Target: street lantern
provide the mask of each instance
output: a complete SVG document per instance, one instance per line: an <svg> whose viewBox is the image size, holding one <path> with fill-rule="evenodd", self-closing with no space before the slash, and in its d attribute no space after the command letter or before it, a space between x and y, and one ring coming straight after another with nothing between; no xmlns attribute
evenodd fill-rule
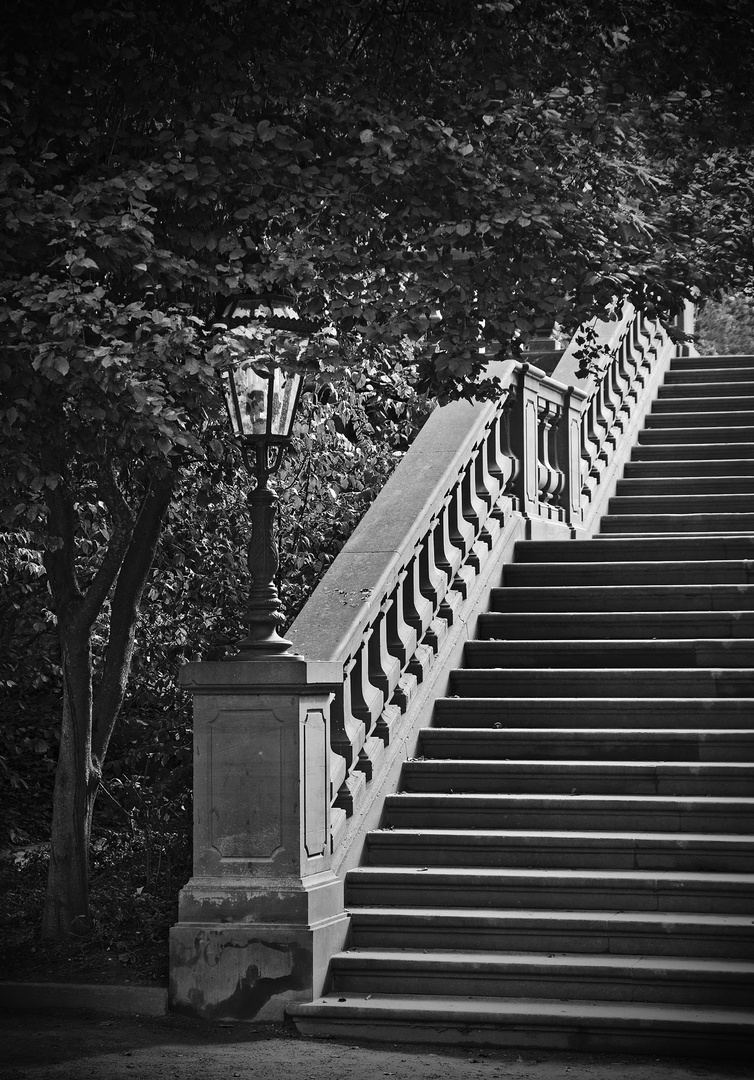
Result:
<svg viewBox="0 0 754 1080"><path fill-rule="evenodd" d="M248 636L237 644L241 660L286 653L292 644L279 636L278 628L283 617L275 581L279 560L274 534L274 524L277 496L267 486L269 478L280 466L286 447L290 444L294 420L303 382L302 359L314 327L300 320L286 296L241 296L226 308L221 320L227 327L228 363L219 371L233 433L240 446L245 466L257 482L249 496L252 530L248 559L252 579L247 610Z"/></svg>

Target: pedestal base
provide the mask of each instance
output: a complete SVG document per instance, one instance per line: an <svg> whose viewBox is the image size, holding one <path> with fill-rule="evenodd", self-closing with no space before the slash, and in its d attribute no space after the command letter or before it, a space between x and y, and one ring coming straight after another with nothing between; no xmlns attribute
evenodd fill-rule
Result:
<svg viewBox="0 0 754 1080"><path fill-rule="evenodd" d="M182 923L173 927L170 934L170 972L169 1003L172 1010L210 1020L220 1019L253 1022L283 1022L286 1006L293 1002L312 1000L324 992L329 958L343 947L348 926L348 918L343 912L313 927L254 923L212 924Z"/></svg>

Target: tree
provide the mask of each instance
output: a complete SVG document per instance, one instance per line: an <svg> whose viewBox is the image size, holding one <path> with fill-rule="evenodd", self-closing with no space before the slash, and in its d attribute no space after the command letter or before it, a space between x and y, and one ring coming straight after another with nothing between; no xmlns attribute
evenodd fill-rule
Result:
<svg viewBox="0 0 754 1080"><path fill-rule="evenodd" d="M490 354L517 351L532 332L558 321L571 328L620 296L669 314L683 297L741 283L752 270L751 17L746 0L718 3L582 0L564 8L554 0L333 0L130 0L25 4L12 1L2 55L0 202L7 240L0 257L4 345L0 371L3 522L33 533L43 559L58 625L64 684L45 935L56 937L87 925L87 850L92 808L131 665L139 607L160 529L180 477L206 460L216 434L215 370L224 353L211 319L233 293L274 288L293 292L301 313L338 328L344 361L359 365L370 350L412 349L421 386L442 398L470 394ZM331 354L314 366L333 367Z"/></svg>
<svg viewBox="0 0 754 1080"><path fill-rule="evenodd" d="M712 300L707 302L697 316L697 332L699 336L699 347L702 353L751 355L754 351L754 293L749 289L738 293L723 296L719 302Z"/></svg>

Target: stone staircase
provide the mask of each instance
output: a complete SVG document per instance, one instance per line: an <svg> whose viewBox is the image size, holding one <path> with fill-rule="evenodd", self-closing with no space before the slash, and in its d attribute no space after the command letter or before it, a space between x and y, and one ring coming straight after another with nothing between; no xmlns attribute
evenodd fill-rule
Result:
<svg viewBox="0 0 754 1080"><path fill-rule="evenodd" d="M348 947L331 960L330 992L320 1000L290 1008L303 1033L384 1039L643 1052L734 1055L754 1050L754 359L745 357L675 358L595 539L520 543L465 655L465 667L453 673L447 696L436 702L433 725L421 732L417 756L404 764L401 789L386 800L382 827L367 835L364 864L348 873L345 896L351 919Z"/></svg>

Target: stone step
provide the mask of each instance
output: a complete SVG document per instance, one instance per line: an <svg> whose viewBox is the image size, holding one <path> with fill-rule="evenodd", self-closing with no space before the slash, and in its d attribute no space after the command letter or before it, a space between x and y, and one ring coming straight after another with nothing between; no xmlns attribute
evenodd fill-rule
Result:
<svg viewBox="0 0 754 1080"><path fill-rule="evenodd" d="M652 460L633 457L624 467L624 479L643 478L655 478L666 479L672 477L684 478L689 477L716 477L722 482L735 477L754 477L754 458L750 457L698 457L685 460L655 455ZM739 448L728 448L734 451Z"/></svg>
<svg viewBox="0 0 754 1080"><path fill-rule="evenodd" d="M687 611L703 612L707 611L750 612L754 609L754 585L699 584L657 585L620 585L609 586L590 585L551 587L544 586L496 587L491 592L491 609L496 612L516 612L532 614L539 612L602 612L609 613L662 611L676 613Z"/></svg>
<svg viewBox="0 0 754 1080"><path fill-rule="evenodd" d="M301 1034L355 1039L368 1030L370 1039L398 1044L419 1043L549 1049L568 1051L713 1056L720 1059L754 1056L754 1021L749 1010L734 1008L687 1006L628 1002L578 1001L452 997L381 995L354 995L332 994L311 1002L291 1005L288 1010Z"/></svg>
<svg viewBox="0 0 754 1080"><path fill-rule="evenodd" d="M754 513L741 513L737 514L725 513L691 513L687 514L637 514L607 515L602 518L600 530L602 534L613 533L633 534L639 536L662 534L669 535L689 533L700 535L727 533L746 535L754 531Z"/></svg>
<svg viewBox="0 0 754 1080"><path fill-rule="evenodd" d="M398 793L388 796L385 805L384 826L397 828L526 829L533 830L572 829L602 833L607 831L705 833L754 834L754 798L730 798L658 796L502 794L445 794Z"/></svg>
<svg viewBox="0 0 754 1080"><path fill-rule="evenodd" d="M754 915L754 875L665 871L504 868L362 866L348 872L346 883L347 906L465 907L547 909L676 911L746 915Z"/></svg>
<svg viewBox="0 0 754 1080"><path fill-rule="evenodd" d="M317 1002L290 1008L298 1028L308 1033L454 1043L727 1054L754 1047L754 358L675 358L596 537L588 541L518 543L515 558L465 650L464 667L450 675L449 696L436 701L433 726L420 730L416 754L403 765L400 791L386 798L382 826L366 835L365 864L348 872L345 884L351 923L347 950L333 959L331 992Z"/></svg>
<svg viewBox="0 0 754 1080"><path fill-rule="evenodd" d="M714 354L710 355L686 356L674 357L670 362L670 371L695 370L702 368L708 368L712 373L713 378L722 369L733 367L746 367L751 371L754 366L754 357L748 354L727 354L719 355Z"/></svg>
<svg viewBox="0 0 754 1080"><path fill-rule="evenodd" d="M567 641L557 639L534 641L496 641L474 640L466 642L463 662L467 668L515 667L520 668L679 668L738 668L751 664L754 656L754 639L666 639L610 640L594 639Z"/></svg>
<svg viewBox="0 0 754 1080"><path fill-rule="evenodd" d="M730 384L726 393L711 394L697 383L695 389L702 391L694 394L681 390L677 387L665 388L665 393L661 389L649 415L654 416L667 413L692 413L701 408L708 414L724 413L728 416L743 411L754 412L754 384L748 384L744 393L741 387L745 384Z"/></svg>
<svg viewBox="0 0 754 1080"><path fill-rule="evenodd" d="M631 477L619 481L616 490L616 496L648 496L709 495L713 496L722 494L746 496L754 505L754 476L657 476Z"/></svg>
<svg viewBox="0 0 754 1080"><path fill-rule="evenodd" d="M404 763L401 784L405 793L498 794L680 796L745 797L754 795L754 763L724 763L574 760L474 760L463 759L409 760Z"/></svg>
<svg viewBox="0 0 754 1080"><path fill-rule="evenodd" d="M750 376L749 380L737 380L729 381L723 377L720 381L698 381L688 382L684 385L679 385L679 380L669 384L665 383L658 389L658 396L655 406L666 400L696 401L702 399L713 407L719 399L735 401L750 398L754 401L754 379Z"/></svg>
<svg viewBox="0 0 754 1080"><path fill-rule="evenodd" d="M619 668L613 669L591 668L576 669L496 668L455 669L450 675L450 691L452 695L477 698L540 697L596 698L603 697L660 698L696 697L707 698L754 698L754 667L746 668L699 669L679 668Z"/></svg>
<svg viewBox="0 0 754 1080"><path fill-rule="evenodd" d="M528 727L533 729L570 727L619 728L706 728L712 726L728 729L751 729L754 712L754 698L732 698L651 698L541 697L508 698L504 701L489 698L453 697L436 699L434 724L441 727L502 729Z"/></svg>
<svg viewBox="0 0 754 1080"><path fill-rule="evenodd" d="M749 917L659 912L603 912L575 911L455 909L430 908L419 911L409 908L384 909L371 906L351 909L349 942L357 948L424 949L483 950L489 953L509 951L526 952L560 952L623 955L687 956L726 957L742 960L754 960L754 925Z"/></svg>
<svg viewBox="0 0 754 1080"><path fill-rule="evenodd" d="M645 429L650 428L751 428L754 423L754 409L746 408L744 404L745 400L743 396L733 400L729 408L707 408L705 402L699 399L692 400L690 405L685 409L670 407L684 401L683 397L665 397L662 405L654 404L645 419Z"/></svg>
<svg viewBox="0 0 754 1080"><path fill-rule="evenodd" d="M523 611L514 613L486 612L480 615L477 624L477 636L486 639L519 640L557 639L584 640L596 637L607 639L679 638L684 639L731 637L735 639L754 638L754 611L644 610L640 611L598 612L574 611L539 612Z"/></svg>
<svg viewBox="0 0 754 1080"><path fill-rule="evenodd" d="M651 461L675 461L682 465L697 460L708 461L716 459L725 460L733 459L749 461L754 457L754 436L746 443L732 443L723 439L709 443L683 441L679 436L664 444L660 442L644 442L640 439L639 444L635 445L631 455L631 463ZM675 435L680 436L676 430Z"/></svg>
<svg viewBox="0 0 754 1080"><path fill-rule="evenodd" d="M647 559L635 561L616 558L615 563L602 560L591 563L584 561L542 563L512 563L504 567L503 576L504 587L536 587L647 584L666 585L719 584L754 585L754 560L726 560L700 559L696 561L651 561ZM567 558L569 553L563 551L563 559Z"/></svg>
<svg viewBox="0 0 754 1080"><path fill-rule="evenodd" d="M717 514L750 515L754 518L754 496L750 494L715 492L716 493L661 495L616 496L609 500L608 516L623 515L647 515L667 517L669 515L702 515Z"/></svg>
<svg viewBox="0 0 754 1080"><path fill-rule="evenodd" d="M739 428L748 429L751 438L751 429L754 424L754 412L741 407L734 407L727 410L711 410L700 408L698 403L696 408L683 411L668 408L652 409L645 419L645 430L683 428L688 430L697 429L717 429L726 433L729 428Z"/></svg>
<svg viewBox="0 0 754 1080"><path fill-rule="evenodd" d="M722 958L695 958L624 956L605 956L582 954L540 954L511 952L491 955L481 952L352 949L331 958L331 983L333 992L431 994L452 996L557 997L564 1000L597 998L607 1001L639 1001L747 1007L754 1005L754 963Z"/></svg>
<svg viewBox="0 0 754 1080"><path fill-rule="evenodd" d="M695 369L670 369L665 376L664 385L668 387L679 385L688 385L696 383L714 383L716 378L721 373L713 368L701 368ZM752 369L750 365L728 366L724 373L724 380L726 384L735 383L747 383L752 381Z"/></svg>
<svg viewBox="0 0 754 1080"><path fill-rule="evenodd" d="M754 536L730 538L723 536L718 538L706 539L689 538L679 543L675 541L670 542L661 537L639 541L618 539L612 540L608 543L597 537L589 540L555 541L519 541L515 547L515 565L521 563L560 562L635 561L723 561L733 559L745 559L754 560Z"/></svg>
<svg viewBox="0 0 754 1080"><path fill-rule="evenodd" d="M688 531L650 532L634 531L620 532L605 532L602 537L603 540L610 540L618 538L624 538L628 540L647 540L652 537L656 537L661 540L680 540L686 537L696 537L703 538L708 537L712 539L719 536L736 537L734 536L746 537L751 536L751 531L731 532L722 533L713 529L693 529Z"/></svg>
<svg viewBox="0 0 754 1080"><path fill-rule="evenodd" d="M754 873L754 835L740 836L704 834L648 833L605 832L601 833L557 830L516 830L410 829L373 830L367 835L366 854L369 865L394 866L555 868L559 869L666 870L700 872ZM749 920L748 929L754 953L754 922Z"/></svg>
<svg viewBox="0 0 754 1080"><path fill-rule="evenodd" d="M652 760L695 762L754 762L754 716L751 729L687 728L533 728L529 727L475 728L429 727L420 731L416 756L431 758L506 760L511 759L633 761L645 759Z"/></svg>
<svg viewBox="0 0 754 1080"><path fill-rule="evenodd" d="M737 426L723 426L719 424L694 424L693 417L689 417L687 425L671 425L667 423L654 427L650 424L637 434L639 447L665 445L671 444L684 446L700 444L705 444L717 446L721 444L749 444L752 440L753 434L751 424L743 423ZM737 448L736 453L744 453Z"/></svg>

